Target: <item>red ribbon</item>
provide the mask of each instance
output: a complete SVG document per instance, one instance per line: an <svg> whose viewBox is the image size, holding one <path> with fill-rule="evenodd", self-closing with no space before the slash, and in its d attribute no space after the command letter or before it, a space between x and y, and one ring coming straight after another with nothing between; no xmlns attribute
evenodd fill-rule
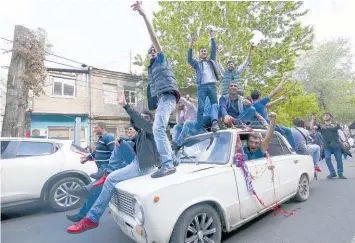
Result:
<svg viewBox="0 0 355 243"><path fill-rule="evenodd" d="M239 165L245 163L241 149L241 142L239 134L238 133L237 148L236 158L238 162L239 160ZM281 209L279 204L277 200L275 203L273 216L276 216L278 211L284 215L287 216L294 215L296 211L297 210L292 210L292 212L289 212ZM275 172L274 169L275 167L272 163L272 161L268 152L266 150L266 157L268 164L268 169L270 169L272 173L272 180L274 188L274 193L276 197L276 195L274 181ZM242 122L241 120L237 119L233 119L229 121L229 124L233 127L231 128L235 127L233 123L234 120L239 120L243 128L242 130L251 132L255 132L254 130ZM253 188L253 194L261 205L266 208L265 204L258 195ZM243 171L245 173L244 168Z"/></svg>

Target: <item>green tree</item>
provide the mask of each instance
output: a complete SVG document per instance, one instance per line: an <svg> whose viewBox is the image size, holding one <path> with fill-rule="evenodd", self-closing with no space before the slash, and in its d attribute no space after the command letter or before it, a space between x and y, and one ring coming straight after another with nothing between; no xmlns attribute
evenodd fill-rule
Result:
<svg viewBox="0 0 355 243"><path fill-rule="evenodd" d="M329 41L325 41L317 45L315 49L305 53L298 61L299 67L296 71L296 77L303 82L308 92L311 92L316 94L319 100L319 105L322 110L330 111L338 120L346 122L351 122L354 120L355 106L355 83L354 74L352 71L351 52L349 40L339 38Z"/></svg>
<svg viewBox="0 0 355 243"><path fill-rule="evenodd" d="M257 48L252 54L250 68L242 75L242 81L247 81L249 90L260 89L265 95L281 81L281 77L284 73L295 69L295 59L302 52L312 48L313 30L311 26L303 26L298 19L308 11L301 11L303 2L183 2L177 1L175 2L159 2L160 10L154 16L153 24L159 35L159 40L173 67L175 75L181 87L194 83L194 70L190 69L187 62L188 40L191 33L195 33L197 40L194 52L196 57L199 46L209 46L209 39L206 28L211 25L220 32L216 38L221 64L225 66L227 60L232 59L239 65L243 62L248 52L249 46L255 30L260 31L264 36ZM298 91L303 92L300 101L296 101L295 97L301 97L293 91L288 93L289 98L286 103L279 105L278 109L282 110L286 113L285 118L277 118L287 124L291 115L298 114L304 117L308 111L288 104L292 102L300 102L300 106L309 107L312 111L317 109L314 95L305 94L302 84L297 84ZM291 87L285 86L285 90Z"/></svg>

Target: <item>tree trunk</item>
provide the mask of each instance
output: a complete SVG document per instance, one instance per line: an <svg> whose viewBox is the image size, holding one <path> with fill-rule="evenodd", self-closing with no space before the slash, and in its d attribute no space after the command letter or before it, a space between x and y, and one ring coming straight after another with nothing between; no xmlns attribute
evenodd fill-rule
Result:
<svg viewBox="0 0 355 243"><path fill-rule="evenodd" d="M22 26L15 26L13 48L12 55L8 75L6 101L5 111L2 130L2 137L24 137L24 132L26 111L28 102L29 91L24 82L23 75L26 67L26 63L24 58L19 55L17 51L20 44L18 40L25 39L27 34L29 31L28 29Z"/></svg>

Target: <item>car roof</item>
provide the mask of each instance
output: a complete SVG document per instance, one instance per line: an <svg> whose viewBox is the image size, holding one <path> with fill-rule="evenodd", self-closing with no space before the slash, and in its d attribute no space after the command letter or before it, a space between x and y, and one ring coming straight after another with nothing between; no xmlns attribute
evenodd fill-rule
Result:
<svg viewBox="0 0 355 243"><path fill-rule="evenodd" d="M1 136L0 141L6 140L15 141L23 141L40 142L44 142L61 143L66 143L70 144L74 142L72 140L68 140L52 139L40 138L36 138L18 137L2 137Z"/></svg>

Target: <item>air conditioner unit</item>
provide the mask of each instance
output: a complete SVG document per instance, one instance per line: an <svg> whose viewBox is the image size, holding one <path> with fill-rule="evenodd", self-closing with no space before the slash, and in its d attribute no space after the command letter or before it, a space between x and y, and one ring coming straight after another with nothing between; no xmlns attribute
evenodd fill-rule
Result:
<svg viewBox="0 0 355 243"><path fill-rule="evenodd" d="M32 129L31 134L31 136L36 136L34 137L43 136L47 136L47 129Z"/></svg>

